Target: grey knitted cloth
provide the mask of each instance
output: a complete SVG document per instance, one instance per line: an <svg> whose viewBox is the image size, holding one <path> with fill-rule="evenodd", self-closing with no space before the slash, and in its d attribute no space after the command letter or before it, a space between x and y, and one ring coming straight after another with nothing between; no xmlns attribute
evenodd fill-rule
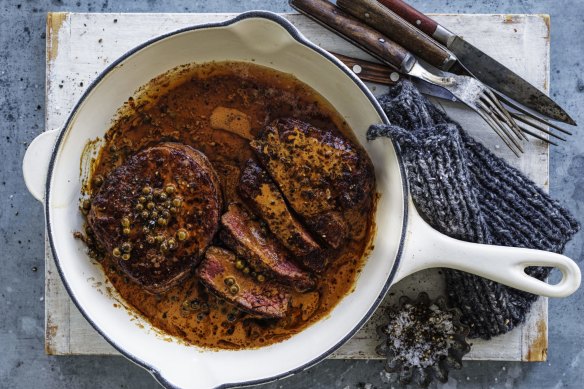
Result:
<svg viewBox="0 0 584 389"><path fill-rule="evenodd" d="M409 81L405 80L390 89L379 101L392 125L374 125L368 131L369 141L381 136L392 138L399 145L407 173L411 194L418 210L427 222L442 233L461 240L488 244L523 247L560 252L580 227L571 214L546 194L533 182L473 139L456 123L430 103ZM462 310L464 323L471 327L470 336L487 338L508 332L524 320L536 296L460 271L445 269L447 292L450 303ZM527 272L541 280L548 276L550 268L533 267Z"/></svg>

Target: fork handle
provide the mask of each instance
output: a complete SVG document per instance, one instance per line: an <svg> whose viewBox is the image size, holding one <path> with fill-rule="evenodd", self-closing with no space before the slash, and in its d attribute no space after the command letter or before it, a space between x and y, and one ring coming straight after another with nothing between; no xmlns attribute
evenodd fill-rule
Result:
<svg viewBox="0 0 584 389"><path fill-rule="evenodd" d="M295 9L323 25L339 35L343 37L382 61L391 65L401 71L409 73L416 62L415 57L403 47L392 41L387 37L364 23L343 11L333 4L325 0L290 0L289 3Z"/></svg>
<svg viewBox="0 0 584 389"><path fill-rule="evenodd" d="M451 53L433 39L418 29L376 0L337 0L337 6L384 34L397 43L408 49L415 55L423 59L432 65L444 70L449 70L451 66L455 63L456 59Z"/></svg>

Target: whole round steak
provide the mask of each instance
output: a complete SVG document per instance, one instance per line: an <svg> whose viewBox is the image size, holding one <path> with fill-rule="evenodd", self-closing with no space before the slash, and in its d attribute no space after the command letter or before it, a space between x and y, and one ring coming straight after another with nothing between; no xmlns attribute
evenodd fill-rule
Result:
<svg viewBox="0 0 584 389"><path fill-rule="evenodd" d="M222 205L222 194L218 176L206 156L192 147L175 143L162 143L156 146L145 149L129 157L125 162L110 173L93 199L87 220L99 244L126 275L152 293L163 292L184 279L199 262L218 229Z"/></svg>

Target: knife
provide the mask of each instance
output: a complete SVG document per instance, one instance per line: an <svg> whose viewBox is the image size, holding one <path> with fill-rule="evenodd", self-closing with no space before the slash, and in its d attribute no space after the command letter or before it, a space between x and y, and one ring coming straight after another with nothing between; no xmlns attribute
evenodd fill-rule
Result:
<svg viewBox="0 0 584 389"><path fill-rule="evenodd" d="M391 86L395 85L401 76L402 76L386 65L375 63L361 59L347 56L333 52L329 52L353 71L362 81ZM416 86L421 93L428 96L447 100L451 100L452 95L443 89L429 83L425 83L417 78L411 77L410 79ZM557 146L558 144L548 138L544 137L528 128L522 127L522 131L544 142ZM539 130L553 137L562 141L566 141L566 139L544 128L539 128Z"/></svg>
<svg viewBox="0 0 584 389"><path fill-rule="evenodd" d="M448 48L458 59L463 66L475 77L500 93L549 118L573 125L577 124L561 107L545 94L515 73L462 38L439 24L435 21L401 0L376 0L414 26ZM454 65L449 71L458 74L464 74Z"/></svg>

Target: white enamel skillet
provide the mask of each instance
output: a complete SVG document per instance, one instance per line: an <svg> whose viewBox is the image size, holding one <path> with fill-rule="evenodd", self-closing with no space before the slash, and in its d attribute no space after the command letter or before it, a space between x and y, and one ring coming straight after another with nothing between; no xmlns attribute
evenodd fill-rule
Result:
<svg viewBox="0 0 584 389"><path fill-rule="evenodd" d="M562 255L534 250L473 244L454 240L435 231L420 218L409 196L398 148L388 140L366 141L365 134L370 124L388 121L369 89L350 70L329 54L310 42L284 18L272 13L259 11L245 13L229 21L186 28L151 40L125 54L100 75L78 102L62 129L45 132L36 138L28 148L23 164L24 177L29 190L39 200L44 202L47 228L51 249L64 284L77 307L96 330L123 355L149 371L166 387L189 388L219 388L260 383L291 375L317 363L337 349L361 327L375 310L392 284L417 271L432 267L447 267L467 271L531 293L554 297L568 296L580 286L580 270L572 260ZM81 186L79 163L84 147L89 140L103 137L118 109L134 91L155 77L179 65L224 60L249 61L291 74L318 91L342 114L373 161L380 198L377 209L375 245L356 283L354 292L346 296L326 318L285 341L259 349L235 351L211 351L164 339L145 321L113 305L116 298L103 290L105 275L86 255L84 245L73 237L73 232L82 229L83 221L78 208ZM559 268L563 276L559 284L551 285L528 276L523 270L528 266L547 266Z"/></svg>

